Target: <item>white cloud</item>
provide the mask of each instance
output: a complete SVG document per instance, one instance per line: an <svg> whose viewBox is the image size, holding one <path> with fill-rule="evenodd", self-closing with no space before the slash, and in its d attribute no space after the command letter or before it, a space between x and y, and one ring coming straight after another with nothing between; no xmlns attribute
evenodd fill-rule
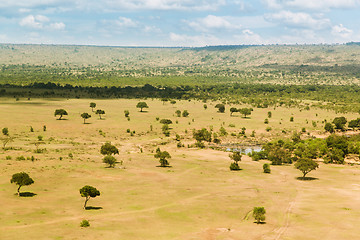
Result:
<svg viewBox="0 0 360 240"><path fill-rule="evenodd" d="M331 33L336 36L338 36L344 38L348 38L352 36L353 32L354 31L343 26L343 24L338 24L340 25L336 25L332 27L332 29Z"/></svg>
<svg viewBox="0 0 360 240"><path fill-rule="evenodd" d="M237 44L245 44L252 45L265 44L266 42L261 36L255 33L249 29L246 29L241 32L243 33L239 35L235 35L234 38L238 41Z"/></svg>
<svg viewBox="0 0 360 240"><path fill-rule="evenodd" d="M131 19L129 18L123 17L119 17L118 20L115 21L116 25L122 28L125 28L136 27L138 24Z"/></svg>
<svg viewBox="0 0 360 240"><path fill-rule="evenodd" d="M334 8L351 8L356 7L360 5L360 0L263 0L268 7L273 9L288 8L288 7L298 9L303 9L322 10L326 10Z"/></svg>
<svg viewBox="0 0 360 240"><path fill-rule="evenodd" d="M59 22L51 23L49 18L43 15L35 15L37 16L32 15L28 15L28 16L20 20L19 25L25 27L36 29L42 29L59 30L63 30L65 29L65 25L63 22Z"/></svg>
<svg viewBox="0 0 360 240"><path fill-rule="evenodd" d="M240 29L242 25L238 24L234 24L229 21L226 17L221 17L212 15L208 15L208 16L204 18L198 19L195 21L187 22L188 25L194 29L199 31L203 31L206 32L211 30L212 29L218 29L216 30L223 29Z"/></svg>
<svg viewBox="0 0 360 240"><path fill-rule="evenodd" d="M40 15L35 15L37 16L32 15L28 15L28 16L20 20L19 24L21 25L19 26L23 26L32 28L41 29L44 27L44 23L49 21L49 20L46 16Z"/></svg>
<svg viewBox="0 0 360 240"><path fill-rule="evenodd" d="M266 18L268 21L281 23L287 26L292 27L304 28L315 29L321 29L330 28L331 26L331 22L329 19L325 18L315 18L310 15L310 14L302 12L296 12L296 13L289 11L280 11L280 12L272 14L268 14L267 13Z"/></svg>
<svg viewBox="0 0 360 240"><path fill-rule="evenodd" d="M114 8L123 9L130 9L132 10L137 9L160 10L192 10L201 11L216 10L219 6L227 4L225 0L200 0L196 1L192 0L106 0L105 3L109 6Z"/></svg>
<svg viewBox="0 0 360 240"><path fill-rule="evenodd" d="M54 30L64 30L65 28L65 24L62 22L55 22L57 23L53 23L49 25L50 28Z"/></svg>

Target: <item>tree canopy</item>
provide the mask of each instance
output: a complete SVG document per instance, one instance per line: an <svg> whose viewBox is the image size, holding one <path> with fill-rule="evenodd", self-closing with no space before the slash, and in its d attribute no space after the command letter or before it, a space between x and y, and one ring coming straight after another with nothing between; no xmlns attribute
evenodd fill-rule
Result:
<svg viewBox="0 0 360 240"><path fill-rule="evenodd" d="M299 170L303 173L303 177L301 178L305 178L306 174L307 174L313 170L317 170L315 169L318 168L319 165L313 160L309 158L301 158L294 164L295 168Z"/></svg>
<svg viewBox="0 0 360 240"><path fill-rule="evenodd" d="M106 111L99 109L97 109L95 113L95 114L99 115L100 120L101 119L101 115L106 113L104 112Z"/></svg>
<svg viewBox="0 0 360 240"><path fill-rule="evenodd" d="M54 116L59 116L57 115L61 116L59 118L60 121L62 119L63 115L68 115L67 111L63 109L56 109L54 113Z"/></svg>
<svg viewBox="0 0 360 240"><path fill-rule="evenodd" d="M143 112L143 108L149 108L146 102L138 102L136 106L136 107L141 109L140 112Z"/></svg>
<svg viewBox="0 0 360 240"><path fill-rule="evenodd" d="M19 186L17 190L18 195L20 196L20 189L23 185L24 186L30 185L34 183L34 181L27 173L23 172L19 172L12 175L12 177L10 181L12 183L14 183Z"/></svg>
<svg viewBox="0 0 360 240"><path fill-rule="evenodd" d="M169 166L169 163L167 159L171 158L171 155L166 151L161 151L160 148L157 148L156 153L154 156L155 158L159 158L160 166L160 167L164 167Z"/></svg>
<svg viewBox="0 0 360 240"><path fill-rule="evenodd" d="M100 192L94 187L87 185L83 187L79 190L81 195L81 196L86 198L85 201L83 208L86 209L86 207L87 203L90 198L95 198L96 196L100 196Z"/></svg>
<svg viewBox="0 0 360 240"><path fill-rule="evenodd" d="M106 142L105 144L101 146L100 152L102 155L106 155L119 154L119 151L116 146L112 145L110 142Z"/></svg>
<svg viewBox="0 0 360 240"><path fill-rule="evenodd" d="M84 125L86 120L87 119L91 117L91 115L89 114L84 112L84 113L81 114L81 116L84 120Z"/></svg>

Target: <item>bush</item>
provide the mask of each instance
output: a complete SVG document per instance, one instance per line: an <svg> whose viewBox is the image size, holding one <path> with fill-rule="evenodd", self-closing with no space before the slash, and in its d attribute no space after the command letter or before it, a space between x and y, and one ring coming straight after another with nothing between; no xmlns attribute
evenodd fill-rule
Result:
<svg viewBox="0 0 360 240"><path fill-rule="evenodd" d="M264 121L264 124L268 124L269 122L270 121L266 118Z"/></svg>
<svg viewBox="0 0 360 240"><path fill-rule="evenodd" d="M172 121L169 119L161 119L160 122L162 124L172 124Z"/></svg>
<svg viewBox="0 0 360 240"><path fill-rule="evenodd" d="M25 158L24 156L20 156L16 158L17 161L21 161L26 159Z"/></svg>
<svg viewBox="0 0 360 240"><path fill-rule="evenodd" d="M108 164L109 167L111 168L115 167L116 162L116 158L110 155L108 155L103 158L103 163Z"/></svg>
<svg viewBox="0 0 360 240"><path fill-rule="evenodd" d="M263 172L266 173L271 173L270 165L267 163L266 162L263 166Z"/></svg>
<svg viewBox="0 0 360 240"><path fill-rule="evenodd" d="M265 215L266 211L264 207L254 207L253 212L253 216L257 222L258 225L260 222L265 220Z"/></svg>
<svg viewBox="0 0 360 240"><path fill-rule="evenodd" d="M7 157L6 155L6 160L11 160L12 158L12 157L8 155Z"/></svg>
<svg viewBox="0 0 360 240"><path fill-rule="evenodd" d="M231 171L235 171L240 170L240 168L238 164L239 163L233 162L229 165L231 166L229 167Z"/></svg>

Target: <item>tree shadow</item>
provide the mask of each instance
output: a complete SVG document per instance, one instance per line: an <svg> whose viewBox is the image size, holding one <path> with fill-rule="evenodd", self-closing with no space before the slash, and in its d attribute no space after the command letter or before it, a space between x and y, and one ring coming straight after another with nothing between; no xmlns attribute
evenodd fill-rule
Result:
<svg viewBox="0 0 360 240"><path fill-rule="evenodd" d="M57 119L59 118L55 119L60 121L69 120L67 119Z"/></svg>
<svg viewBox="0 0 360 240"><path fill-rule="evenodd" d="M98 207L88 206L84 209L87 210L97 210L104 209L102 207Z"/></svg>
<svg viewBox="0 0 360 240"><path fill-rule="evenodd" d="M147 113L149 111L143 110L138 112L144 113Z"/></svg>
<svg viewBox="0 0 360 240"><path fill-rule="evenodd" d="M33 197L37 195L36 193L28 192L22 192L18 195L21 197Z"/></svg>
<svg viewBox="0 0 360 240"><path fill-rule="evenodd" d="M309 181L318 180L318 178L310 177L298 177L295 179L303 181Z"/></svg>
<svg viewBox="0 0 360 240"><path fill-rule="evenodd" d="M164 166L158 165L155 167L164 168L172 168L172 166Z"/></svg>
<svg viewBox="0 0 360 240"><path fill-rule="evenodd" d="M266 224L266 222L262 221L264 222L260 222L254 221L253 223L259 224L263 225L261 224Z"/></svg>
<svg viewBox="0 0 360 240"><path fill-rule="evenodd" d="M87 123L82 123L86 125L91 124L92 123L85 122Z"/></svg>

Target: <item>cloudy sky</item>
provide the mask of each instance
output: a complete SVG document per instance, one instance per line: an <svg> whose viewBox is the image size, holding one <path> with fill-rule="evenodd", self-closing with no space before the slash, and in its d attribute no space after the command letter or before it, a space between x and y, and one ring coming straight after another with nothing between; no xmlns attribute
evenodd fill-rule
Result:
<svg viewBox="0 0 360 240"><path fill-rule="evenodd" d="M360 41L360 0L188 0L0 0L0 43L73 44L127 46L194 46L240 44L267 44L342 43L352 41Z"/></svg>

